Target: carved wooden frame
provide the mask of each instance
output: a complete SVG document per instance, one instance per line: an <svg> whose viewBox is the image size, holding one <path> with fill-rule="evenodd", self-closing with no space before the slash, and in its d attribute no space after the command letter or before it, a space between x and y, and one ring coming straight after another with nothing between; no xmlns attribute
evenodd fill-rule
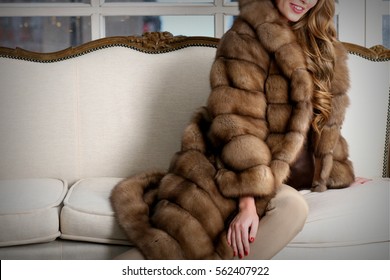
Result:
<svg viewBox="0 0 390 280"><path fill-rule="evenodd" d="M188 47L197 46L211 47L216 48L220 39L209 37L200 37L174 36L168 32L149 32L139 36L123 36L109 37L92 41L75 47L71 47L57 52L49 53L40 53L28 51L20 48L11 49L13 48L0 47L0 57L5 57L43 63L49 63L68 59L83 55L100 49L118 46L125 47L152 54L156 54L169 52ZM390 61L390 50L380 45L374 46L370 48L366 48L355 44L343 42L349 53L360 56L366 59L374 61ZM383 172L382 177L390 177L390 106L388 107L387 120L385 150ZM389 105L390 103L390 87L389 89Z"/></svg>
<svg viewBox="0 0 390 280"><path fill-rule="evenodd" d="M109 37L91 41L75 47L71 47L57 52L49 53L40 53L28 51L20 48L11 49L11 48L0 47L0 57L4 57L39 62L52 62L64 60L75 57L101 49L117 46L125 47L152 54L164 53L169 52L183 48L194 46L217 47L219 39L210 37L198 37L174 36L168 32L148 32L140 36L121 36Z"/></svg>

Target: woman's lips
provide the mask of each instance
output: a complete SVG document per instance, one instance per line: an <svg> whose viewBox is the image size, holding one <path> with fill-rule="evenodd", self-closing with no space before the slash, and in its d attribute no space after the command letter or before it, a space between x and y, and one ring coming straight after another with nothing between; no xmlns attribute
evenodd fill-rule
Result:
<svg viewBox="0 0 390 280"><path fill-rule="evenodd" d="M296 5L292 3L290 5L292 9L295 13L300 14L304 12L304 8L300 6Z"/></svg>

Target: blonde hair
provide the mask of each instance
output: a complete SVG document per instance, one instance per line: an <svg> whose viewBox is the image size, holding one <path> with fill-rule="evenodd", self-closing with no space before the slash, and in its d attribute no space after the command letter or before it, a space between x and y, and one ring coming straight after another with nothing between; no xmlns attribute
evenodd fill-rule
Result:
<svg viewBox="0 0 390 280"><path fill-rule="evenodd" d="M332 109L332 96L330 91L331 81L333 77L334 63L335 57L333 43L336 38L336 32L333 21L335 10L334 0L318 0L317 4L301 19L292 26L295 31L308 58L308 68L313 76L314 88L313 99L312 97L314 115L312 123L313 129L320 134L324 126L328 120Z"/></svg>

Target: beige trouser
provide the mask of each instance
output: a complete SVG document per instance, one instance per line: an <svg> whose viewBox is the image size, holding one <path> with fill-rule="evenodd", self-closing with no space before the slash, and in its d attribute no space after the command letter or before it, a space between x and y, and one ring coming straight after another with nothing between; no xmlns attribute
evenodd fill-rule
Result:
<svg viewBox="0 0 390 280"><path fill-rule="evenodd" d="M302 229L306 220L308 212L308 206L301 194L289 186L283 185L278 191L274 198L268 203L266 214L260 221L256 239L251 245L250 255L244 259L270 259L274 256L290 242ZM136 259L140 260L144 259L142 255L138 249L132 248L119 256L115 259Z"/></svg>

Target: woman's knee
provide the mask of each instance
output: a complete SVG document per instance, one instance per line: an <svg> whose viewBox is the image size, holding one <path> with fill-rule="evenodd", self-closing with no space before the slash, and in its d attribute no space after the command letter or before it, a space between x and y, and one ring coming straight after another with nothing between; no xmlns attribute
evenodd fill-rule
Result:
<svg viewBox="0 0 390 280"><path fill-rule="evenodd" d="M294 224L295 230L297 232L301 231L306 221L309 211L309 207L306 201L302 195L297 191L291 187L286 185L283 185L280 190L272 201L270 207L277 211L282 216L290 221L290 224Z"/></svg>

